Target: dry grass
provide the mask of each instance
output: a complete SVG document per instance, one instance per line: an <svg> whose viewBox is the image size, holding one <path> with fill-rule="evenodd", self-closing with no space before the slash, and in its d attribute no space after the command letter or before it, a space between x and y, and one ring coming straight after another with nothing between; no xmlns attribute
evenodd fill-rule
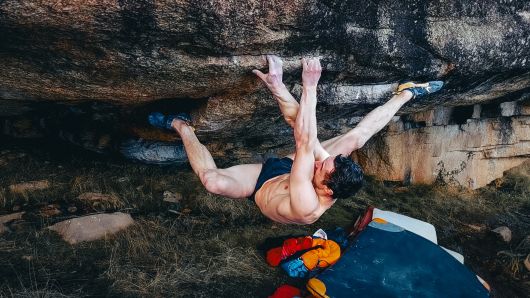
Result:
<svg viewBox="0 0 530 298"><path fill-rule="evenodd" d="M43 284L37 284L35 276L35 272L31 272L29 277L30 283L27 287L22 279L24 277L20 277L20 287L13 289L8 286L4 288L0 286L0 291L3 290L0 294L1 297L24 298L63 298L78 297L82 297L85 295L66 295L61 292L60 288L56 288L47 282Z"/></svg>
<svg viewBox="0 0 530 298"><path fill-rule="evenodd" d="M6 188L2 187L0 187L0 208L4 210L5 210L8 200L6 192Z"/></svg>
<svg viewBox="0 0 530 298"><path fill-rule="evenodd" d="M380 208L398 212L433 223L437 227L439 241L445 246L463 253L472 269L486 279L496 290L495 297L516 297L529 290L528 272L523 268L519 255L530 253L530 246L522 242L530 229L530 164L509 172L506 176L490 186L474 192L438 186L389 187L378 181L370 180L358 196L340 202L326 213L316 224L308 226L289 226L272 223L262 215L252 202L226 199L206 193L190 170L156 167L70 156L53 157L29 150L26 157L13 160L0 169L0 187L20 181L43 179L51 181L50 189L29 194L26 198L9 193L0 188L0 213L9 213L16 205L28 212L24 222L12 223L10 227L14 232L0 236L0 297L65 297L76 296L172 297L265 297L287 280L281 272L268 267L256 249L257 245L268 237L292 234L307 234L317 229L348 225L370 204ZM110 239L70 246L42 227L56 219L39 218L34 211L50 201L62 206L77 205L82 212L109 212L119 210L133 214L136 222L134 226ZM98 205L84 205L76 198L84 192L96 192L113 195L114 199ZM486 231L500 225L508 225L514 233L513 244L504 244ZM167 190L182 194L183 200L178 204L162 202L162 193Z"/></svg>
<svg viewBox="0 0 530 298"><path fill-rule="evenodd" d="M235 200L211 194L200 188L198 191L197 196L189 202L190 206L196 210L201 214L208 216L216 216L220 217L220 220L226 222L230 221L234 222L241 221L245 221L246 224L266 221L254 204L245 199L239 200Z"/></svg>
<svg viewBox="0 0 530 298"><path fill-rule="evenodd" d="M116 241L112 248L108 267L104 274L110 279L117 281L112 285L123 293L141 296L187 296L205 296L218 295L232 291L237 292L240 288L242 281L249 284L259 284L265 279L270 278L273 273L256 253L253 247L247 243L237 246L231 245L225 238L231 236L216 233L206 234L208 230L204 223L198 223L195 219L182 219L164 222L149 220L142 220L133 228L122 234ZM201 237L195 238L190 238L189 233L197 230ZM156 257L158 261L146 260L146 256Z"/></svg>

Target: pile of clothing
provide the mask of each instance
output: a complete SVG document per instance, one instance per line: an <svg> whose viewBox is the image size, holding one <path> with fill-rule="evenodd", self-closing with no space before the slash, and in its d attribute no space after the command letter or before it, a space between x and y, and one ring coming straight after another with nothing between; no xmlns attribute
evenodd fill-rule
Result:
<svg viewBox="0 0 530 298"><path fill-rule="evenodd" d="M284 240L281 246L270 249L266 252L266 259L268 264L274 267L280 266L290 277L297 278L306 278L314 276L327 267L337 262L341 254L341 244L346 245L347 243L345 230L338 229L329 233L333 237L328 237L328 233L322 230L318 230L313 236L292 237Z"/></svg>

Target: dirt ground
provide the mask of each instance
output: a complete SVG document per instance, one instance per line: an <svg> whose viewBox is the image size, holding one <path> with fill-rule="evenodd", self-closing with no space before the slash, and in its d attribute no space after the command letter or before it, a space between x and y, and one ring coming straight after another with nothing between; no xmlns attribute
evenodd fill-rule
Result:
<svg viewBox="0 0 530 298"><path fill-rule="evenodd" d="M318 228L327 229L351 224L368 205L405 214L431 223L437 228L439 243L464 255L468 267L490 283L494 297L530 297L530 272L524 268L523 260L530 252L530 162L511 171L501 179L482 189L471 192L449 185L423 186L396 186L369 179L361 192L353 198L340 201L318 221L311 226L292 226L276 224L265 218L251 202L231 200L207 194L189 168L162 167L134 164L111 156L105 157L88 154L62 145L25 143L2 140L0 144L0 215L21 211L26 212L21 220L12 221L7 226L9 230L0 236L0 297L75 297L94 296L147 297L265 297L281 284L289 281L281 271L268 266L256 248L265 238L295 234L310 234ZM123 232L104 240L70 245L45 228L53 223L81 215L113 211L130 212L136 223ZM32 180L48 180L49 189L15 194L10 191L9 185ZM111 200L86 203L77 197L84 192L96 192L113 195ZM500 226L508 226L514 236L507 244L489 230ZM163 202L164 191L182 194L180 203Z"/></svg>

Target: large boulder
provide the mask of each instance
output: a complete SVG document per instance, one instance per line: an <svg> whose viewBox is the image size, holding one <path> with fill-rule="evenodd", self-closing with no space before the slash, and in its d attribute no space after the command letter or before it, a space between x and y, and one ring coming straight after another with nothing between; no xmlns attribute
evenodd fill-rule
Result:
<svg viewBox="0 0 530 298"><path fill-rule="evenodd" d="M299 57L306 55L322 56L326 74L322 81L324 89L330 89L324 102L360 104L364 98L333 98L344 93L334 91L363 85L390 82L406 77L443 77L451 81L449 88L456 94L462 95L470 91L487 91L498 83L509 85L509 92L522 89L528 81L530 42L530 4L526 1L474 1L452 0L440 2L386 0L368 3L359 0L337 1L312 0L284 1L237 1L233 0L167 1L29 1L5 0L0 5L1 58L0 91L3 98L66 100L84 100L88 99L114 101L128 104L170 98L205 98L214 96L229 100L255 92L262 88L249 72L254 68L266 65L259 55L266 53L276 53L286 58L288 81L298 83ZM489 84L477 86L489 79Z"/></svg>
<svg viewBox="0 0 530 298"><path fill-rule="evenodd" d="M162 1L143 0L95 1L36 1L3 0L0 5L0 98L8 108L0 114L9 117L32 108L31 103L48 101L72 103L94 101L116 104L123 109L153 109L143 104L164 100L171 103L172 110L192 109L199 138L212 150L215 157L225 159L228 164L260 161L264 155L272 152L282 154L292 149L292 131L283 121L271 95L250 71L255 68L264 68L266 64L261 55L273 52L285 59L285 81L297 98L300 92L300 58L304 56L321 56L324 68L319 91L318 119L320 140L329 138L352 127L372 108L386 101L401 78L446 80L446 90L428 100L406 106L401 113L416 112L426 107L480 104L493 100L517 102L530 94L530 2L525 0L503 1L490 0L404 1L319 0L273 1L198 0ZM97 152L119 146L111 141L123 131L97 134L83 127L80 132L59 129L63 138ZM121 149L129 155L155 163L166 156L176 159L185 157L180 149L166 154L164 144L134 143ZM129 117L131 113L121 113L116 119L138 138L155 141L173 141L175 136L161 134L142 126L146 117ZM2 130L15 135L28 132L7 121ZM157 149L148 154L137 153L143 147ZM37 124L49 123L33 119ZM31 135L39 135L39 131L31 131ZM71 128L71 121L62 127Z"/></svg>

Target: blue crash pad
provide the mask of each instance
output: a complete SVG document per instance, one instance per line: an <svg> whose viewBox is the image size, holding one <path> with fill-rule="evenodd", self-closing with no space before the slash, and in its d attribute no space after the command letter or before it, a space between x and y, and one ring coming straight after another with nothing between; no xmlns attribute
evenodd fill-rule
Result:
<svg viewBox="0 0 530 298"><path fill-rule="evenodd" d="M369 224L342 256L336 264L316 277L324 283L326 289L325 296L334 297L489 297L489 293L474 274L439 246L424 238L393 224L376 219Z"/></svg>

